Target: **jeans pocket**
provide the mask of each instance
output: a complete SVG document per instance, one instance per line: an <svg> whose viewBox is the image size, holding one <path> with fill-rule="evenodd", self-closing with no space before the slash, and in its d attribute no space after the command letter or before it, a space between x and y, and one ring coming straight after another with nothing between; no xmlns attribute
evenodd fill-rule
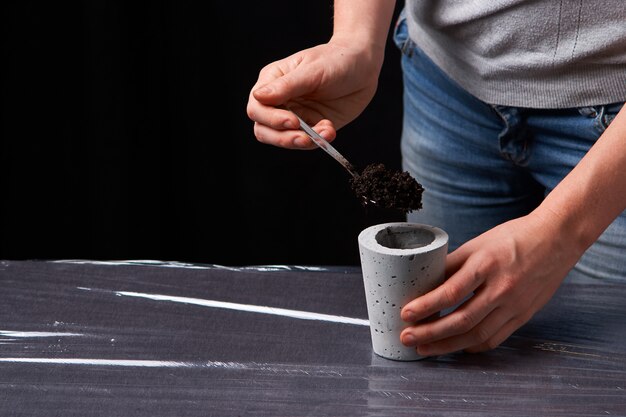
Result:
<svg viewBox="0 0 626 417"><path fill-rule="evenodd" d="M406 19L406 13L404 8L400 13L396 21L393 33L393 41L400 51L405 55L410 48L411 42L409 37L407 24Z"/></svg>
<svg viewBox="0 0 626 417"><path fill-rule="evenodd" d="M584 116L595 119L594 124L595 129L601 133L605 131L624 105L624 103L618 102L619 103L614 103L603 105L588 107L584 107L578 108L579 113Z"/></svg>
<svg viewBox="0 0 626 417"><path fill-rule="evenodd" d="M615 103L609 105L603 106L604 108L601 115L599 122L604 129L606 129L614 119L619 112L623 108L624 103Z"/></svg>

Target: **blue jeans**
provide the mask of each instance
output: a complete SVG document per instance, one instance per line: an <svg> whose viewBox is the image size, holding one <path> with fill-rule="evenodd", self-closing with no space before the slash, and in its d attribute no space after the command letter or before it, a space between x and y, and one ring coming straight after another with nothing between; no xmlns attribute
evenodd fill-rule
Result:
<svg viewBox="0 0 626 417"><path fill-rule="evenodd" d="M572 169L596 141L616 115L624 103L581 108L548 110L490 105L471 95L439 69L409 38L405 21L401 14L395 28L394 41L401 50L404 88L404 108L401 146L403 169L410 172L424 187L423 209L408 214L407 220L436 226L448 231L450 250L505 221L528 214ZM623 212L588 250L569 274L569 278L597 278L626 280L626 212Z"/></svg>

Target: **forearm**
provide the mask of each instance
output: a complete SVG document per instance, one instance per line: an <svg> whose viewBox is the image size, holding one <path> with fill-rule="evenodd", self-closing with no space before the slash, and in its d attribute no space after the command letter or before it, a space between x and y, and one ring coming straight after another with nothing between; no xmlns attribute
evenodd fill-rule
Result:
<svg viewBox="0 0 626 417"><path fill-rule="evenodd" d="M386 43L395 6L395 0L335 0L334 5L334 20L333 41L342 42L348 42L354 46L370 49L373 52L382 60Z"/></svg>
<svg viewBox="0 0 626 417"><path fill-rule="evenodd" d="M546 198L537 210L557 222L567 239L571 238L577 245L577 249L581 252L591 245L617 216L626 209L626 107L624 107L596 143L579 163Z"/></svg>

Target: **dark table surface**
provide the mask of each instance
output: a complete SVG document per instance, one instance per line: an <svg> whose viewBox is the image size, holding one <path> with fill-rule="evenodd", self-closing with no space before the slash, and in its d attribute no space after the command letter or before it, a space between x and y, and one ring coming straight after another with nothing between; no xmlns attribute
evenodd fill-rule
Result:
<svg viewBox="0 0 626 417"><path fill-rule="evenodd" d="M394 362L372 354L360 269L277 266L239 268L148 261L108 262L64 261L0 261L0 416L499 416L626 416L626 285L617 283L565 283L549 304L496 350L480 354L457 353L413 362Z"/></svg>

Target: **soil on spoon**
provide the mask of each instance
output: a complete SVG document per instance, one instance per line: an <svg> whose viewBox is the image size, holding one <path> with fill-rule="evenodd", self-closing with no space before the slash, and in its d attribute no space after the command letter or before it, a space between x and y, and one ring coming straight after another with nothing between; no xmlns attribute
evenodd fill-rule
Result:
<svg viewBox="0 0 626 417"><path fill-rule="evenodd" d="M357 197L359 197L363 205L373 204L379 207L398 210L405 213L418 210L422 208L422 199L423 187L408 172L394 171L388 169L381 163L374 163L365 167L361 173L350 180L350 184Z"/></svg>

